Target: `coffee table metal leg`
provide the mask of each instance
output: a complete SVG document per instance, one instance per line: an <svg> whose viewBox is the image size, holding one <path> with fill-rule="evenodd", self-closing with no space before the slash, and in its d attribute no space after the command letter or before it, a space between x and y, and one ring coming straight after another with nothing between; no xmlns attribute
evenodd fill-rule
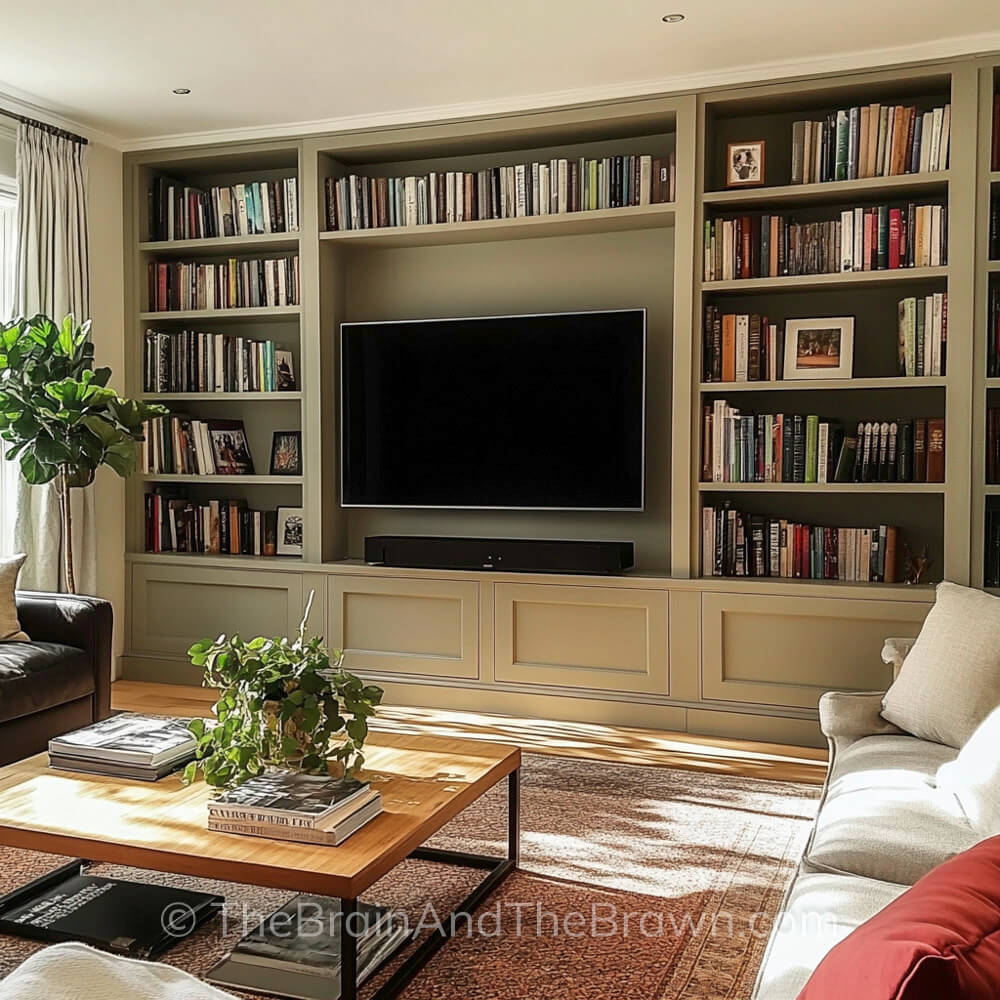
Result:
<svg viewBox="0 0 1000 1000"><path fill-rule="evenodd" d="M340 945L341 961L341 989L340 1000L357 1000L357 943L356 930L358 905L356 899L341 899Z"/></svg>
<svg viewBox="0 0 1000 1000"><path fill-rule="evenodd" d="M515 866L519 864L520 856L520 783L519 768L515 768L508 776L508 850L507 857L513 862Z"/></svg>

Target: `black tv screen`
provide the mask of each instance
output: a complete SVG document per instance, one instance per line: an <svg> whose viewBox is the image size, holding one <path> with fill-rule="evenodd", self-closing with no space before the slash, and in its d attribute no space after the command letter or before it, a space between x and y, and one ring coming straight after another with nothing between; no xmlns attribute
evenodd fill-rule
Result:
<svg viewBox="0 0 1000 1000"><path fill-rule="evenodd" d="M480 318L341 324L342 505L358 507L390 507L642 510L644 496L645 309Z"/></svg>

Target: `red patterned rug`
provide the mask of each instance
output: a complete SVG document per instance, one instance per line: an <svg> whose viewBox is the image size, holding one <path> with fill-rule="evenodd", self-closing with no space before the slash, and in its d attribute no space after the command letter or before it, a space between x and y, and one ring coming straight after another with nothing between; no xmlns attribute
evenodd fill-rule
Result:
<svg viewBox="0 0 1000 1000"><path fill-rule="evenodd" d="M820 789L805 785L676 770L525 755L522 773L522 864L479 909L470 929L464 926L403 993L406 1000L591 1000L744 1000L750 993L770 928L804 845ZM133 878L195 886L227 896L226 920L213 922L165 954L162 960L199 975L230 950L244 927L286 902L289 893L104 866L100 870ZM472 888L480 873L423 862L407 862L376 885L365 899L403 908L415 924L431 927L434 912L444 915ZM505 828L505 787L499 787L453 821L434 841L435 845L479 853L501 853ZM0 894L64 861L44 854L0 848ZM23 939L0 935L0 976L9 972L39 946ZM391 972L391 966L365 985L366 996Z"/></svg>

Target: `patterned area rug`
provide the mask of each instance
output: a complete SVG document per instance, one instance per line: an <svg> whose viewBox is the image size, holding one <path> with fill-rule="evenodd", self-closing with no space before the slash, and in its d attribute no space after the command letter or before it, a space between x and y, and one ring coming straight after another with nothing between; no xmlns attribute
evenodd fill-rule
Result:
<svg viewBox="0 0 1000 1000"><path fill-rule="evenodd" d="M522 773L522 864L480 908L470 929L465 925L403 993L406 1000L519 1000L543 996L549 1000L744 1000L749 995L774 917L804 846L820 790L814 786L675 770L525 755ZM244 928L286 902L290 893L102 866L102 873L200 888L226 895L227 913L166 953L162 960L199 976L230 950ZM403 908L415 925L431 926L434 912L444 915L472 888L480 873L417 861L405 863L373 887L365 899ZM433 842L436 846L499 855L505 834L505 783L450 823ZM54 856L0 847L0 894L63 862ZM7 974L40 945L0 935L0 976ZM363 995L369 995L391 972L391 965L366 984Z"/></svg>

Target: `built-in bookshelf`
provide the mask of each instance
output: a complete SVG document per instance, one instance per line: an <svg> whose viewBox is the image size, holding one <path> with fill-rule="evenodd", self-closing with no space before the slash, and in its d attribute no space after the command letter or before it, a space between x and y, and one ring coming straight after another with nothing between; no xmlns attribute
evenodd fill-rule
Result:
<svg viewBox="0 0 1000 1000"><path fill-rule="evenodd" d="M721 562L706 567L705 531L725 522L705 516L727 509L745 513L738 540L752 548L751 527L781 521L832 528L872 528L885 524L896 529L897 571L883 578L904 581L904 551L916 558L926 552L932 563L922 583L954 576L969 560L961 535L963 498L968 498L967 471L954 457L969 446L969 421L964 419L961 386L967 346L954 334L971 290L964 268L971 265L967 248L950 251L962 230L951 223L954 211L970 210L967 186L952 183L969 146L945 140L957 128L972 128L974 74L902 72L876 78L859 76L811 82L798 89L760 87L709 95L704 100L705 125L698 193L702 241L693 343L700 366L693 392L692 440L699 444L693 457L692 568L704 576L719 575ZM942 420L947 432L940 481L784 482L714 482L704 465L711 412L732 393L740 394L728 402L743 414L801 414L804 436L807 413L837 430L838 442L855 433L860 416L873 421L876 430L909 423L915 417L930 418L939 445ZM853 363L830 377L785 378L783 359L800 341L784 340L788 321L849 317L853 324ZM746 147L755 157L762 141L765 150L763 184L727 188L727 160ZM754 584L752 559L739 560L743 585ZM880 107L882 132L877 157L869 155L868 134L875 142ZM747 374L747 320L752 316L751 364ZM919 142L923 125L930 126L934 149ZM724 336L718 328L723 315L731 322ZM953 309L955 290L966 298ZM882 476L887 479L888 458L883 454ZM895 114L898 135L893 146L892 123ZM895 436L882 434L883 448ZM872 572L872 587L884 576ZM828 455L831 471L839 456Z"/></svg>

